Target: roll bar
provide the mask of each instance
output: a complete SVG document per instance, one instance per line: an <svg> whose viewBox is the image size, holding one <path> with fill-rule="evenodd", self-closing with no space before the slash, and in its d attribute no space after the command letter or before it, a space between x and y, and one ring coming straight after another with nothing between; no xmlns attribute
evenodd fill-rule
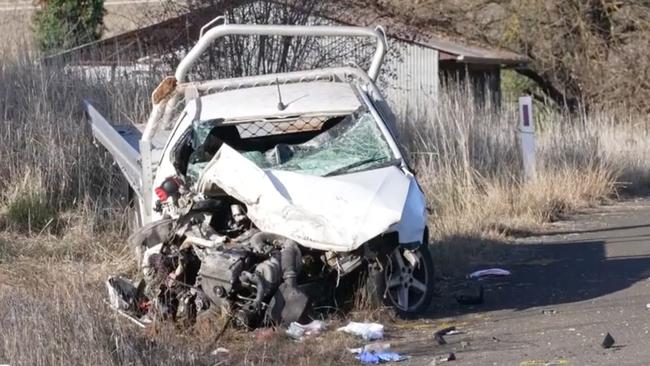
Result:
<svg viewBox="0 0 650 366"><path fill-rule="evenodd" d="M385 55L387 46L385 33L381 27L373 28L346 26L314 26L292 25L223 24L214 27L203 33L195 45L179 64L175 73L175 78L179 83L184 82L188 72L199 59L202 53L206 51L209 45L218 39L230 35L262 35L285 36L307 36L324 37L331 36L354 37L367 37L376 39L376 50L367 73L372 80L376 82ZM218 18L207 24L212 25Z"/></svg>

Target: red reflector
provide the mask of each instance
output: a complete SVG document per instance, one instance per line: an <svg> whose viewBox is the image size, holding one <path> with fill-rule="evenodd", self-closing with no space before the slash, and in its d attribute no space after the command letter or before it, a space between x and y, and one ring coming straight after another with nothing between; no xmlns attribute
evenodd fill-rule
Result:
<svg viewBox="0 0 650 366"><path fill-rule="evenodd" d="M161 187L157 187L156 189L155 187L155 192L161 202L165 202L168 198L168 195L166 191Z"/></svg>

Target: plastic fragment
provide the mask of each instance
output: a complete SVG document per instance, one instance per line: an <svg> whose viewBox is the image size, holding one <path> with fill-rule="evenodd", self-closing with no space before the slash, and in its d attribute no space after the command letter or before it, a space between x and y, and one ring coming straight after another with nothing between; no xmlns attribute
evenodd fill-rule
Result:
<svg viewBox="0 0 650 366"><path fill-rule="evenodd" d="M351 334L362 337L364 340L369 341L376 340L384 338L383 337L384 326L380 324L376 323L365 323L351 322L344 327L337 328L337 331L342 331L346 333Z"/></svg>
<svg viewBox="0 0 650 366"><path fill-rule="evenodd" d="M381 352L390 350L391 344L389 343L383 342L379 342L381 343L374 343L368 344L362 347L354 348L349 348L348 351L354 354L358 354L365 351L370 352Z"/></svg>
<svg viewBox="0 0 650 366"><path fill-rule="evenodd" d="M105 283L108 292L110 305L115 309L120 310L128 310L132 309L137 298L137 288L126 278L119 276L110 276Z"/></svg>
<svg viewBox="0 0 650 366"><path fill-rule="evenodd" d="M380 353L376 353L376 354L379 358L381 362L399 362L408 359L408 357L399 354L395 352L378 352Z"/></svg>
<svg viewBox="0 0 650 366"><path fill-rule="evenodd" d="M302 340L306 336L316 336L320 334L327 329L327 324L319 320L315 320L307 324L303 325L296 322L292 322L287 329L286 334L291 338L298 340Z"/></svg>
<svg viewBox="0 0 650 366"><path fill-rule="evenodd" d="M378 364L380 360L378 356L371 352L366 352L364 351L359 354L356 358L362 362L360 363L369 364Z"/></svg>
<svg viewBox="0 0 650 366"><path fill-rule="evenodd" d="M439 345L443 345L447 343L443 336L448 334L451 332L456 330L456 326L450 326L452 327L447 327L434 332L434 338L438 344Z"/></svg>
<svg viewBox="0 0 650 366"><path fill-rule="evenodd" d="M378 352L362 351L356 358L365 364L377 364L385 362L398 362L403 361L408 359L408 357L399 354L395 352L386 351Z"/></svg>
<svg viewBox="0 0 650 366"><path fill-rule="evenodd" d="M287 336L288 336L293 339L300 340L302 340L305 333L305 331L298 323L294 322L292 322L286 331Z"/></svg>
<svg viewBox="0 0 650 366"><path fill-rule="evenodd" d="M231 352L226 348L222 347L218 347L218 348L213 351L212 350L212 355L225 354L227 354Z"/></svg>
<svg viewBox="0 0 650 366"><path fill-rule="evenodd" d="M564 359L558 359L556 360L549 361L543 360L528 360L520 362L519 366L558 366L569 365L570 363L568 360Z"/></svg>
<svg viewBox="0 0 650 366"><path fill-rule="evenodd" d="M449 352L451 353L445 355L439 356L435 358L431 361L429 365L432 366L438 365L442 363L446 363L447 362L456 360L456 356L453 352Z"/></svg>
<svg viewBox="0 0 650 366"><path fill-rule="evenodd" d="M511 275L511 272L507 270L499 268L490 268L492 269L488 269L476 271L470 274L468 277L472 279L480 279L488 277L496 277L507 276Z"/></svg>
<svg viewBox="0 0 650 366"><path fill-rule="evenodd" d="M606 349L610 348L615 344L615 340L611 334L609 333L607 333L601 345L602 347Z"/></svg>

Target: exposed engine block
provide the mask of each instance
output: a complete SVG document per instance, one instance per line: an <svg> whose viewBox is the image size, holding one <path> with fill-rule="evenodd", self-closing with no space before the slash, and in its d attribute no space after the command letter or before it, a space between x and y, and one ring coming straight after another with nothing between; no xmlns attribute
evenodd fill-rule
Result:
<svg viewBox="0 0 650 366"><path fill-rule="evenodd" d="M246 253L241 251L235 250L220 251L213 249L206 249L206 250L199 251L195 251L201 262L201 267L199 271L199 281L204 292L214 303L219 304L231 297L239 284L239 278L245 267Z"/></svg>

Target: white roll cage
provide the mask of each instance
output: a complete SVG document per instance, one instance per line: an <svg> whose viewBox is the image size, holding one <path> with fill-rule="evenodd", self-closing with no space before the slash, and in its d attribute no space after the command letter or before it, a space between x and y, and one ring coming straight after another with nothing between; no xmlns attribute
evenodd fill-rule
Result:
<svg viewBox="0 0 650 366"><path fill-rule="evenodd" d="M201 28L200 37L196 44L178 65L174 76L178 82L183 82L192 66L198 61L200 57L213 42L220 38L231 35L244 35L251 36L255 35L274 36L299 36L326 37L330 36L353 37L367 37L376 39L376 49L370 66L366 73L372 80L376 82L386 51L387 45L385 33L381 27L371 28L348 26L315 26L291 25L226 24L224 17L219 17L214 19ZM216 26L206 31L206 29L218 21L224 21L222 25Z"/></svg>

